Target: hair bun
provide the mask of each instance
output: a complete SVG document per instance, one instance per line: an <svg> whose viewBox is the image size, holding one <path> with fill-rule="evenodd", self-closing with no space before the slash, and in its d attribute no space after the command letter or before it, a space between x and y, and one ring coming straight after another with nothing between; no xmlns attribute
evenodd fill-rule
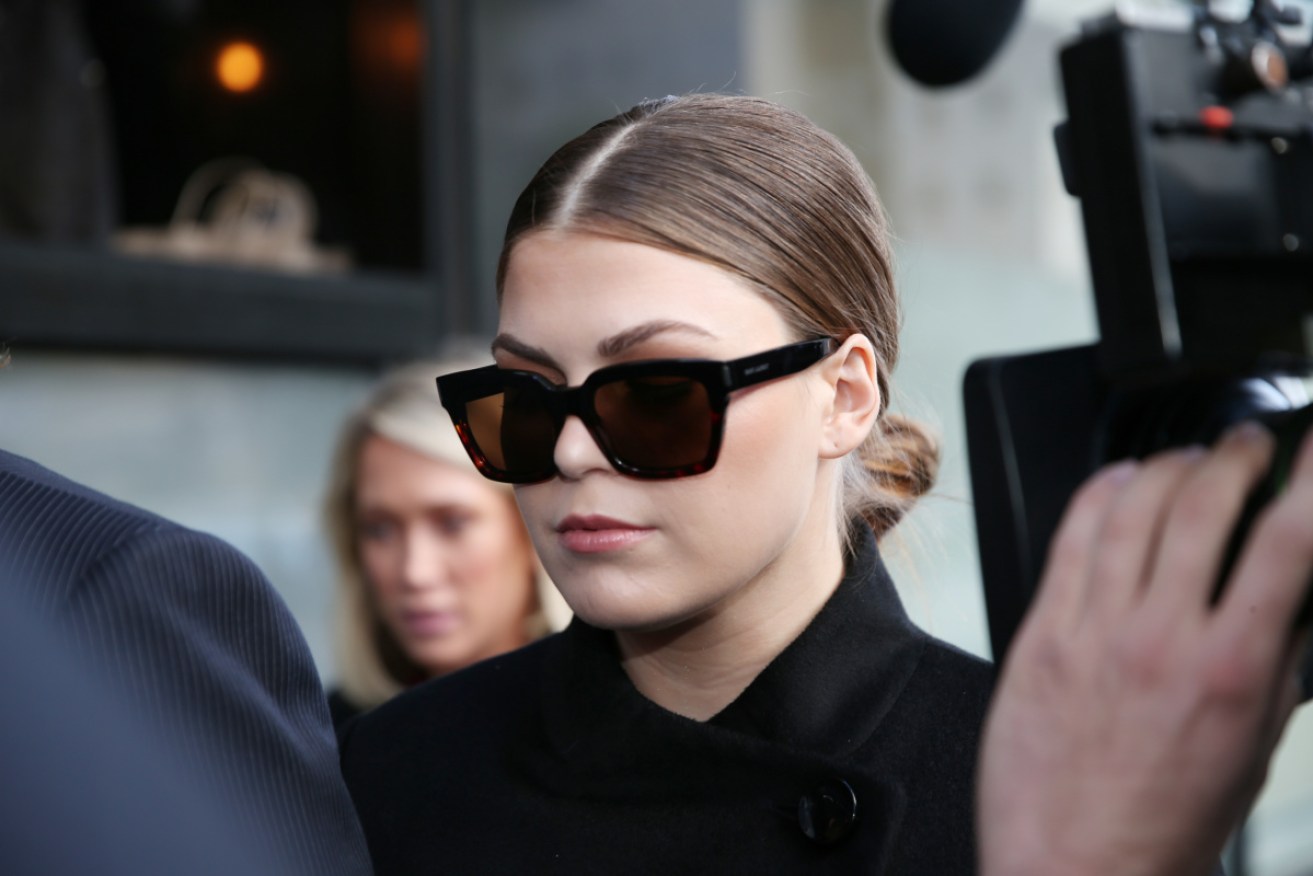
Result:
<svg viewBox="0 0 1313 876"><path fill-rule="evenodd" d="M933 487L938 473L940 461L940 445L937 437L924 426L916 421L898 414L887 413L877 423L877 432L863 450L862 467L878 488L876 494L882 499L858 510L879 538L895 526L916 501Z"/></svg>

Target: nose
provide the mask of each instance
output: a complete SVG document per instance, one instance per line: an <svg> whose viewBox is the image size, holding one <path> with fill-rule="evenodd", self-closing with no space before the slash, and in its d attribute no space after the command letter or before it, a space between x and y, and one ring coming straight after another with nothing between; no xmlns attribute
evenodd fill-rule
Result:
<svg viewBox="0 0 1313 876"><path fill-rule="evenodd" d="M577 479L590 471L599 470L614 471L594 438L580 418L572 415L567 417L555 445L554 459L560 476L569 480Z"/></svg>
<svg viewBox="0 0 1313 876"><path fill-rule="evenodd" d="M402 566L402 578L404 586L409 589L423 589L441 586L450 581L450 559L449 552L439 537L422 526L411 526L406 533Z"/></svg>

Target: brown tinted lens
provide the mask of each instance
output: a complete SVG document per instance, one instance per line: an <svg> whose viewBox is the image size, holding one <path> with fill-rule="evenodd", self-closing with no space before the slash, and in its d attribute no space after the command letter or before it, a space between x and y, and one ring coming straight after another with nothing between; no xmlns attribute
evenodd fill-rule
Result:
<svg viewBox="0 0 1313 876"><path fill-rule="evenodd" d="M614 455L629 465L651 469L668 469L689 466L703 461L709 452L713 417L706 387L696 380L682 377L653 376L641 378L620 379L599 386L594 397L594 406Z"/></svg>
<svg viewBox="0 0 1313 876"><path fill-rule="evenodd" d="M501 432L501 425L504 394L497 394L467 402L465 408L471 436L479 451L493 467L506 471L505 457L502 449Z"/></svg>
<svg viewBox="0 0 1313 876"><path fill-rule="evenodd" d="M479 450L492 466L513 475L537 473L552 468L557 431L551 415L544 403L545 393L539 388L528 382L509 386L501 393L467 402L466 413L472 437Z"/></svg>
<svg viewBox="0 0 1313 876"><path fill-rule="evenodd" d="M534 383L527 381L508 385L500 398L502 402L499 438L504 461L503 468L510 473L532 473L553 469L556 438L560 432L546 403L546 391Z"/></svg>

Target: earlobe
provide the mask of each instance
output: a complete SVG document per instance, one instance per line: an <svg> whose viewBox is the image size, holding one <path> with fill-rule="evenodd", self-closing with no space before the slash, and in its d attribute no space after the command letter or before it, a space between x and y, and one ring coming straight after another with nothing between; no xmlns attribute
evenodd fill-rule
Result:
<svg viewBox="0 0 1313 876"><path fill-rule="evenodd" d="M860 446L869 434L877 419L883 402L878 383L878 365L873 345L867 337L861 334L854 334L825 362L825 375L832 391L831 403L823 428L821 458L840 458Z"/></svg>

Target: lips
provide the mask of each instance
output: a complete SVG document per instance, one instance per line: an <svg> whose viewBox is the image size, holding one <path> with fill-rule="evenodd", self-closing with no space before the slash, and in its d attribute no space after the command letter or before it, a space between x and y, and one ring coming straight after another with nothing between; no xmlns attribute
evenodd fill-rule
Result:
<svg viewBox="0 0 1313 876"><path fill-rule="evenodd" d="M647 538L655 530L601 515L568 515L556 527L561 543L566 549L578 553L603 553L625 549Z"/></svg>
<svg viewBox="0 0 1313 876"><path fill-rule="evenodd" d="M401 619L403 625L412 635L420 637L431 637L449 634L459 627L462 621L458 612L453 611L434 610L436 611L409 611L402 614Z"/></svg>

